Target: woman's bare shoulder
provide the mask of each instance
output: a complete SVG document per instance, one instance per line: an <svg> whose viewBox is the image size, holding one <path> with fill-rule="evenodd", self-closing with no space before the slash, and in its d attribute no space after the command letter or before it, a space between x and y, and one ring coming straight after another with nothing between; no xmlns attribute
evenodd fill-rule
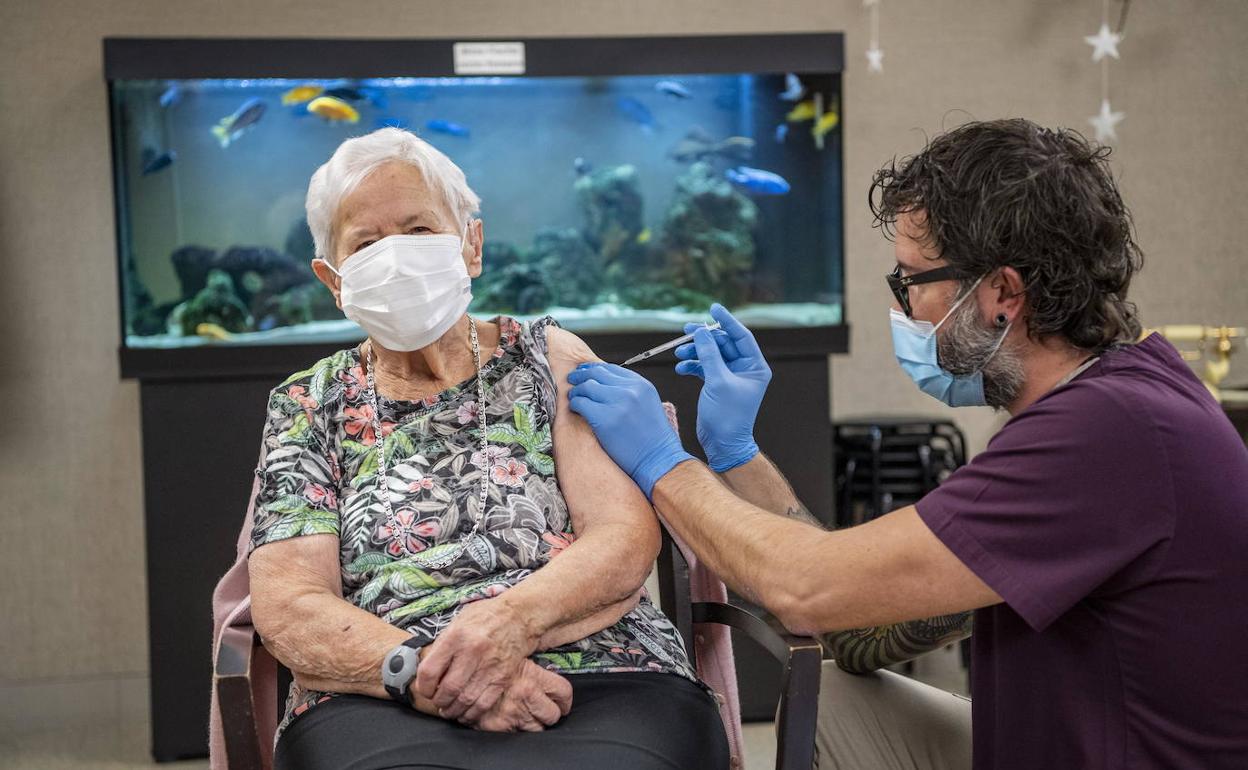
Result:
<svg viewBox="0 0 1248 770"><path fill-rule="evenodd" d="M552 367L562 365L571 368L581 363L602 361L585 341L575 334L559 327L552 325L546 329L546 334L548 354Z"/></svg>

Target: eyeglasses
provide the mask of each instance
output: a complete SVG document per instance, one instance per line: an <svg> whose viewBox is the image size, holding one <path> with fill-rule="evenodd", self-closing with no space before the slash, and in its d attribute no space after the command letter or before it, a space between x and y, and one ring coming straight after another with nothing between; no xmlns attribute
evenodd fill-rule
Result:
<svg viewBox="0 0 1248 770"><path fill-rule="evenodd" d="M889 287L907 318L912 318L912 308L909 300L908 291L909 286L956 279L961 278L952 266L944 266L906 276L902 276L900 264L894 270L885 276Z"/></svg>

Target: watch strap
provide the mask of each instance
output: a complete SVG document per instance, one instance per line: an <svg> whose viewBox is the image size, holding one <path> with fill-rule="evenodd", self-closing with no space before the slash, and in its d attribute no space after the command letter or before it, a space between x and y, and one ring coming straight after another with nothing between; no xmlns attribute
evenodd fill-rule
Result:
<svg viewBox="0 0 1248 770"><path fill-rule="evenodd" d="M382 664L382 684L388 695L394 700L409 706L411 705L410 689L411 682L415 679L419 665L419 653L426 643L415 636L392 649L387 655Z"/></svg>

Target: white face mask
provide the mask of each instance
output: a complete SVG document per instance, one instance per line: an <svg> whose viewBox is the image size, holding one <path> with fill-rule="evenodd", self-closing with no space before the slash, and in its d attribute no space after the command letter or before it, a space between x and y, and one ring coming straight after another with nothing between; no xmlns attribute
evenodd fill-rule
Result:
<svg viewBox="0 0 1248 770"><path fill-rule="evenodd" d="M341 272L329 265L330 270L341 278L341 302L345 314L385 348L405 352L427 347L448 331L463 315L472 299L471 284L463 258L461 237L454 235L394 235L382 239L351 256L344 264Z"/></svg>

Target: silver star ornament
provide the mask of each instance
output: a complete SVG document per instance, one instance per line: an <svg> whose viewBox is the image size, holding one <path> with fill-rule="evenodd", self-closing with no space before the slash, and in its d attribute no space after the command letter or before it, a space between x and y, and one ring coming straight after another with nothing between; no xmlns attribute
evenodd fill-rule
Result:
<svg viewBox="0 0 1248 770"><path fill-rule="evenodd" d="M883 51L873 44L866 52L866 57L868 61L868 68L870 72L882 72L882 67Z"/></svg>
<svg viewBox="0 0 1248 770"><path fill-rule="evenodd" d="M1083 38L1089 45L1093 46L1092 61L1099 62L1108 55L1115 59L1120 58L1117 46L1121 40L1121 36L1112 32L1107 24L1103 23L1096 35Z"/></svg>
<svg viewBox="0 0 1248 770"><path fill-rule="evenodd" d="M1125 113L1112 111L1110 103L1106 98L1102 101L1099 114L1089 119L1089 123L1094 127L1096 134L1096 140L1101 143L1117 140L1115 126L1125 118Z"/></svg>

